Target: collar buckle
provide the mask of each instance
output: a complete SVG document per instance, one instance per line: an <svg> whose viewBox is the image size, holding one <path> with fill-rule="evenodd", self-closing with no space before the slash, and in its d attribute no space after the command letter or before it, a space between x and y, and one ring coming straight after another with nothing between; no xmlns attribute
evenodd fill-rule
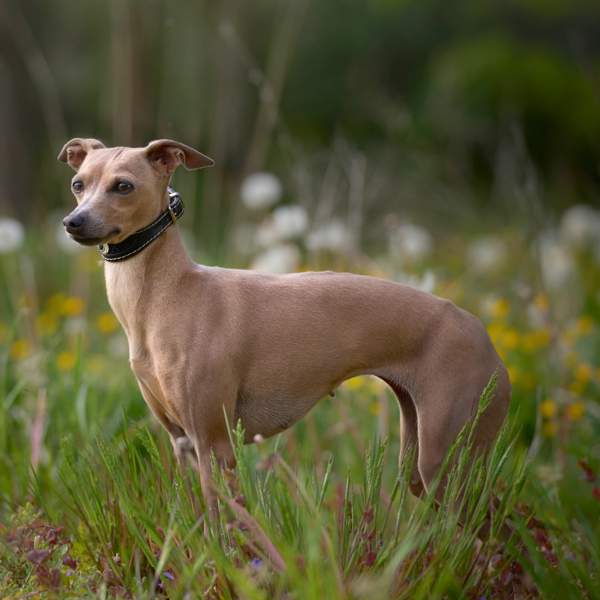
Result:
<svg viewBox="0 0 600 600"><path fill-rule="evenodd" d="M168 209L171 219L172 223L175 224L177 220L177 216L173 208L171 203L168 204Z"/></svg>

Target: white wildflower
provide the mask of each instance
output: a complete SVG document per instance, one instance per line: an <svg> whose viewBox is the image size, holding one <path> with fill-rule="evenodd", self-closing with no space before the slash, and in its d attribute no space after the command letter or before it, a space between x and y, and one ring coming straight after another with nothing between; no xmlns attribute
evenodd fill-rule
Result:
<svg viewBox="0 0 600 600"><path fill-rule="evenodd" d="M428 257L431 253L433 249L433 240L431 234L424 228L415 224L405 223L393 229L389 235L389 247L391 255L397 258L404 259L408 259L412 261L419 261Z"/></svg>
<svg viewBox="0 0 600 600"><path fill-rule="evenodd" d="M22 245L25 237L23 225L15 219L5 217L0 219L0 254L5 254L13 252L19 249Z"/></svg>
<svg viewBox="0 0 600 600"><path fill-rule="evenodd" d="M256 240L258 244L263 247L268 247L279 242L292 239L297 237L304 233L308 224L308 217L305 209L298 205L290 205L277 208L270 217L265 220L258 228L256 234Z"/></svg>
<svg viewBox="0 0 600 600"><path fill-rule="evenodd" d="M271 247L257 256L252 263L251 268L258 271L270 273L286 273L294 271L298 269L300 262L300 251L295 245L289 244L282 244Z"/></svg>
<svg viewBox="0 0 600 600"><path fill-rule="evenodd" d="M577 205L570 208L563 214L560 225L560 238L569 247L575 249L580 249L587 248L597 243L600 238L600 211L588 205Z"/></svg>
<svg viewBox="0 0 600 600"><path fill-rule="evenodd" d="M340 220L333 220L328 223L321 225L309 233L306 242L307 248L312 251L328 250L333 251L344 251L349 249L352 245L352 237L348 228Z"/></svg>
<svg viewBox="0 0 600 600"><path fill-rule="evenodd" d="M274 226L279 235L280 239L290 239L297 237L305 232L308 225L308 216L306 211L301 205L289 205L276 208L272 214Z"/></svg>
<svg viewBox="0 0 600 600"><path fill-rule="evenodd" d="M557 289L567 285L574 275L574 264L573 259L568 250L557 238L554 234L549 233L542 236L539 242L539 251L542 277L546 286L552 289Z"/></svg>
<svg viewBox="0 0 600 600"><path fill-rule="evenodd" d="M506 261L508 253L505 242L501 238L494 236L486 236L478 239L469 244L467 251L467 260L468 264L472 270L479 273L483 273L494 270L501 266Z"/></svg>
<svg viewBox="0 0 600 600"><path fill-rule="evenodd" d="M246 208L253 210L260 210L272 207L280 200L282 192L282 187L280 181L275 175L265 172L259 172L248 176L243 182L240 191L241 195L241 199Z"/></svg>
<svg viewBox="0 0 600 600"><path fill-rule="evenodd" d="M403 283L421 291L429 293L433 293L436 282L436 277L433 271L428 269L423 274L421 278L415 275L407 275L402 279Z"/></svg>
<svg viewBox="0 0 600 600"><path fill-rule="evenodd" d="M87 322L85 318L81 317L73 317L66 320L64 328L65 332L69 335L75 336L76 335L82 334L86 331L87 327Z"/></svg>

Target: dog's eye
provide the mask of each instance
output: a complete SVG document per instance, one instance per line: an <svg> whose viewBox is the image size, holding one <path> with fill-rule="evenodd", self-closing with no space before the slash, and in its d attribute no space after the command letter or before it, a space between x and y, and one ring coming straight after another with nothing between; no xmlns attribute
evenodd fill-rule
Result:
<svg viewBox="0 0 600 600"><path fill-rule="evenodd" d="M115 191L121 194L127 194L134 190L134 185L127 181L119 181L115 186Z"/></svg>
<svg viewBox="0 0 600 600"><path fill-rule="evenodd" d="M84 186L83 182L79 180L73 181L71 186L73 191L77 193L81 192L83 190Z"/></svg>

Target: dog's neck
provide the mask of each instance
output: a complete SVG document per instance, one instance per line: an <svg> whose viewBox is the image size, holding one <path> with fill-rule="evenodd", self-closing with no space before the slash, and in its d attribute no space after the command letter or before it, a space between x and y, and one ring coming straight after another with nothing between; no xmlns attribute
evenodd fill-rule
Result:
<svg viewBox="0 0 600 600"><path fill-rule="evenodd" d="M153 324L149 321L150 307L155 303L177 311L176 300L177 283L185 272L196 267L185 250L177 225L175 225L170 227L158 238L140 253L124 261L104 263L107 294L110 305L124 329L131 345L133 338L144 337L147 330Z"/></svg>

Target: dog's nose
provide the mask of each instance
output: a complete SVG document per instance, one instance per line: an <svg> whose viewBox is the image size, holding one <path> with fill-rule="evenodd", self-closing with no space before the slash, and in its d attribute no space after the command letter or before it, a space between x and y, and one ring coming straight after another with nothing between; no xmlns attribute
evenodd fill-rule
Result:
<svg viewBox="0 0 600 600"><path fill-rule="evenodd" d="M83 225L84 219L83 215L79 214L75 214L73 215L69 215L63 219L63 224L69 231L78 229Z"/></svg>

